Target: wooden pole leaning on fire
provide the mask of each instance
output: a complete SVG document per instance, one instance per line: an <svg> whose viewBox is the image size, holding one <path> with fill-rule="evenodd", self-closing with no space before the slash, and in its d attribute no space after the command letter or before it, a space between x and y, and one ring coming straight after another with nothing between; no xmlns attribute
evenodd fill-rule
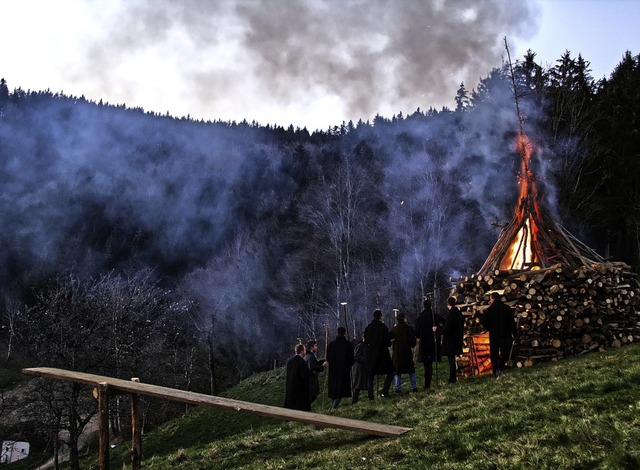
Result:
<svg viewBox="0 0 640 470"><path fill-rule="evenodd" d="M519 129L520 134L524 134L524 117L521 111L519 103L519 96L517 92L516 82L515 75L512 63L509 49L506 37L504 37L504 41L505 49L507 54L507 58L513 90L515 102L516 111L518 119Z"/></svg>

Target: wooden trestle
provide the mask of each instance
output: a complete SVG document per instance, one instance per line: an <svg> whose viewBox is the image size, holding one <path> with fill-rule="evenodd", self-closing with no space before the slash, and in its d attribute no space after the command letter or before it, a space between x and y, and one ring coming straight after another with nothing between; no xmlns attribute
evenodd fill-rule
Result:
<svg viewBox="0 0 640 470"><path fill-rule="evenodd" d="M176 401L196 405L211 406L278 419L302 422L319 426L343 429L383 437L397 437L411 430L411 428L389 425L295 410L214 396L143 383L134 378L130 381L104 376L53 368L23 368L22 373L61 380L93 385L97 394L100 438L100 469L109 469L109 419L108 400L110 392L130 393L132 397L131 404L132 440L131 459L132 469L141 469L142 445L141 412L139 396L144 395L172 401Z"/></svg>

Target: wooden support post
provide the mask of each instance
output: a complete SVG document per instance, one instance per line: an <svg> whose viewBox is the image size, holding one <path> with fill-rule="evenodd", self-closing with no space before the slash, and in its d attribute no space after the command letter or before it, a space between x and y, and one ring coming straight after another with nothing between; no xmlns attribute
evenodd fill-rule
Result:
<svg viewBox="0 0 640 470"><path fill-rule="evenodd" d="M97 385L98 411L99 419L99 468L102 470L109 470L109 405L108 386L107 382L99 382Z"/></svg>
<svg viewBox="0 0 640 470"><path fill-rule="evenodd" d="M142 412L140 395L136 393L131 393L131 432L132 436L131 453L131 466L132 470L141 470L142 454ZM139 378L132 378L131 381L137 383L139 382Z"/></svg>

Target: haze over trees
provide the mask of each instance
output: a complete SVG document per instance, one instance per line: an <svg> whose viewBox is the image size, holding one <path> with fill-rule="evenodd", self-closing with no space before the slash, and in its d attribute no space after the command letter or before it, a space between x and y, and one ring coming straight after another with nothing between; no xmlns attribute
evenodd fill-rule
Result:
<svg viewBox="0 0 640 470"><path fill-rule="evenodd" d="M400 308L416 316L424 295L434 296L438 308L447 294L447 278L479 270L499 234L498 225L509 221L517 196L518 155L513 148L518 125L508 67L494 69L469 92L469 84L462 84L455 98L455 109L429 110L339 125L320 132L243 122L204 122L158 115L54 93L10 88L0 79L0 236L1 340L6 343L7 358L28 365L65 367L214 393L238 379L285 359L297 337L323 339L346 320L353 335L364 328L373 309ZM525 118L525 131L536 145L535 169L545 202L566 228L602 254L640 269L640 120L640 57L627 52L609 78L595 83L586 60L566 52L548 71L537 65L532 51L515 64L517 93ZM72 401L64 408L72 438L91 411Z"/></svg>

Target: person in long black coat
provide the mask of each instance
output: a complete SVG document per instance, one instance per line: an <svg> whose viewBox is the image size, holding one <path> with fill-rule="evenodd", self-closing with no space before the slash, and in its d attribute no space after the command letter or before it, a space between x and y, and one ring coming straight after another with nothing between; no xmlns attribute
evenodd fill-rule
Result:
<svg viewBox="0 0 640 470"><path fill-rule="evenodd" d="M368 399L374 400L373 385L375 376L382 374L386 375L383 385L381 396L388 397L389 391L393 378L394 370L389 351L391 344L392 337L387 327L382 321L382 310L376 309L373 313L373 319L369 325L365 328L364 336L368 349L369 354L367 365L369 375L367 384L368 388Z"/></svg>
<svg viewBox="0 0 640 470"><path fill-rule="evenodd" d="M395 371L395 379L396 393L401 393L402 385L402 374L408 374L410 379L412 393L417 391L415 368L413 354L413 349L416 345L416 337L413 327L406 323L405 313L399 312L396 317L397 324L392 328L391 333L393 337L392 352L392 361Z"/></svg>
<svg viewBox="0 0 640 470"><path fill-rule="evenodd" d="M430 299L424 299L423 304L423 309L416 322L415 329L415 333L416 337L419 341L418 361L422 362L424 369L424 384L425 390L429 389L431 385L433 373L433 364L438 358L440 347L439 341L441 336L436 333L444 327L444 322L441 316L434 314Z"/></svg>
<svg viewBox="0 0 640 470"><path fill-rule="evenodd" d="M449 369L449 383L455 383L457 377L456 360L456 356L462 354L463 350L464 322L463 316L459 309L455 306L457 300L453 297L449 297L447 301L447 307L449 310L443 330L442 349L442 354L448 357Z"/></svg>
<svg viewBox="0 0 640 470"><path fill-rule="evenodd" d="M366 344L364 341L364 334L362 334L360 342L358 342L354 349L354 363L351 370L352 388L352 399L351 403L354 404L358 402L359 398L359 394L361 390L367 390L367 379L368 375L367 366L368 349Z"/></svg>
<svg viewBox="0 0 640 470"><path fill-rule="evenodd" d="M288 360L286 367L286 385L284 407L286 408L304 411L311 411L311 405L309 389L309 383L310 371L304 358L306 351L304 344L299 344L294 347L295 354L292 358Z"/></svg>
<svg viewBox="0 0 640 470"><path fill-rule="evenodd" d="M332 400L332 408L337 408L343 397L351 397L351 367L354 362L354 346L346 337L346 329L340 326L337 330L337 336L334 340L330 342L327 348L327 361L329 365L328 378L328 395Z"/></svg>
<svg viewBox="0 0 640 470"><path fill-rule="evenodd" d="M502 302L498 293L495 292L490 295L490 305L481 318L482 325L489 331L490 349L490 357L492 365L492 371L494 376L500 376L510 356L514 336L517 332L513 311L510 307Z"/></svg>

